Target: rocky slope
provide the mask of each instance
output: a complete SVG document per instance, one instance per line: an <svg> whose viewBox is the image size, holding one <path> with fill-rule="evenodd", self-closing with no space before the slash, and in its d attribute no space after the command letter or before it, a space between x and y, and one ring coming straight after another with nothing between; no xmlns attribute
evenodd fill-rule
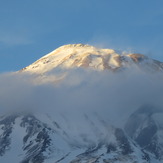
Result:
<svg viewBox="0 0 163 163"><path fill-rule="evenodd" d="M163 159L161 154L163 149L163 147L157 139L157 144L155 144L154 151L151 145L155 139L153 137L149 137L149 140L143 141L146 139L146 135L143 135L144 129L139 130L140 134L138 139L134 138L129 134L127 135L129 128L126 133L123 129L112 127L108 127L104 137L102 135L100 139L100 137L94 142L89 141L87 135L83 135L77 139L74 139L72 134L71 136L68 131L63 129L57 122L53 121L47 116L44 115L44 122L45 120L45 116L48 123L44 123L40 118L40 115L20 114L11 115L1 118L0 125L1 130L0 141L1 145L0 150L0 158L1 162L9 162L12 157L12 162L31 163L54 163L97 163L119 163L117 162L126 163L126 162L139 163L160 162L158 161ZM152 131L151 134L155 133L155 137L157 137L156 132L159 132L158 128L153 131L152 127L147 125L147 128ZM91 130L95 127L88 122L88 125L90 125L90 130L94 135L96 132ZM98 126L97 130L100 130L101 126ZM131 133L136 134L136 131ZM95 123L100 120L97 119ZM150 147L143 147L147 145ZM144 144L140 143L144 141Z"/></svg>

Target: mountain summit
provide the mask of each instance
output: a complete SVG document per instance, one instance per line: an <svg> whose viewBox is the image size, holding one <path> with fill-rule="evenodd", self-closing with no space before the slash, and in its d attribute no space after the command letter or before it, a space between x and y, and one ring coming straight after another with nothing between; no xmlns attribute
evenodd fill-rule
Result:
<svg viewBox="0 0 163 163"><path fill-rule="evenodd" d="M43 74L47 72L51 71L55 68L59 68L58 67L66 69L78 67L90 68L96 70L109 70L114 71L133 66L135 66L142 69L149 69L153 71L162 71L163 69L163 63L159 62L160 61L153 60L141 54L131 53L133 54L118 54L115 50L111 49L100 49L93 46L82 44L68 44L70 45L65 45L60 47L48 54L44 56L32 64L22 69L23 72L27 72L39 74Z"/></svg>

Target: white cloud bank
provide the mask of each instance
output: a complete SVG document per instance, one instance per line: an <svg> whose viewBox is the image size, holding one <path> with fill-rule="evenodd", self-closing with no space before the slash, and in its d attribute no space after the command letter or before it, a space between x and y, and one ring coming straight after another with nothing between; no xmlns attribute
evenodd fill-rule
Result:
<svg viewBox="0 0 163 163"><path fill-rule="evenodd" d="M106 71L101 72L93 71L89 71L81 69L76 69L66 72L69 74L60 83L51 85L53 84L34 85L31 83L32 75L18 74L0 74L0 113L1 115L5 114L10 111L14 112L18 110L21 111L32 111L42 113L47 113L55 117L57 115L63 115L69 117L73 121L79 121L81 115L91 115L95 114L99 116L103 119L106 119L114 125L117 126L124 124L127 117L136 110L136 109L145 104L149 104L163 108L163 75L160 73L150 74L143 72L134 69L121 72L114 73Z"/></svg>

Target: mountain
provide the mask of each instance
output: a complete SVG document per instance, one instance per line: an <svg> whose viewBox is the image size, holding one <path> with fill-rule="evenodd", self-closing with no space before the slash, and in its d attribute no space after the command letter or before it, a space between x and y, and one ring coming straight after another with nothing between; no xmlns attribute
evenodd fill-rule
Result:
<svg viewBox="0 0 163 163"><path fill-rule="evenodd" d="M129 117L128 121L125 126L125 129L126 133L144 149L154 154L156 158L163 159L163 130L162 122L160 123L159 117L161 117L163 113L162 112L160 109L156 108L153 106L149 106L145 105L140 108Z"/></svg>
<svg viewBox="0 0 163 163"><path fill-rule="evenodd" d="M115 51L112 49L99 49L95 47L89 45L81 44L72 44L68 45L65 45L60 47L48 54L44 56L32 64L28 66L21 70L21 71L39 74L43 74L51 71L54 69L58 68L58 67L67 69L77 67L81 67L93 69L101 71L104 70L110 70L115 71L133 66L140 67L143 69L148 69L152 71L162 71L163 69L163 63L149 58L141 54L119 54Z"/></svg>
<svg viewBox="0 0 163 163"><path fill-rule="evenodd" d="M163 133L162 108L149 104L140 106L135 109L129 107L129 112L125 116L124 125L119 126L111 122L108 114L112 115L111 107L115 105L105 104L98 102L99 98L106 98L105 94L101 97L97 94L98 99L96 104L99 111L93 109L94 105L88 102L92 100L94 92L90 93L91 96L82 103L84 98L81 94L81 87L87 89L88 82L82 85L78 85L58 88L56 85L63 81L67 82L67 78L74 69L81 69L98 72L95 76L104 72L109 76L116 73L121 74L129 70L131 71L136 69L144 74L154 74L158 72L162 75L163 71L163 63L149 58L141 54L127 54L119 53L111 49L100 49L89 45L79 44L72 44L62 46L28 66L15 73L21 76L28 74L32 80L33 90L36 86L38 92L38 86L46 83L49 87L43 87L44 93L48 89L52 90L54 85L57 97L61 96L60 88L65 94L69 90L70 94L77 93L67 102L65 96L59 100L67 107L62 110L56 107L63 105L57 105L59 97L51 106L52 110L48 111L48 105L46 101L49 96L40 104L46 103L44 110L28 111L32 109L25 111L21 110L8 113L0 117L0 162L7 163L95 163L163 163ZM82 106L77 106L78 101L74 98L79 95ZM108 111L105 114L102 107L106 107ZM90 81L90 76L84 81ZM119 117L123 114L118 112ZM95 89L101 85L96 85ZM53 83L52 87L48 85ZM27 104L25 107L31 107ZM93 88L90 90L94 90L94 85ZM85 108L86 105L89 109ZM37 101L38 99L34 96Z"/></svg>

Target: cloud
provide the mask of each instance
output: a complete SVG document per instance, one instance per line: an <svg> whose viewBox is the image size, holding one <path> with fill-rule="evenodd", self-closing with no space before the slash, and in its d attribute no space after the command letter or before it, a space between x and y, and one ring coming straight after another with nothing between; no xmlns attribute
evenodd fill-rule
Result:
<svg viewBox="0 0 163 163"><path fill-rule="evenodd" d="M123 72L118 73L114 73L106 71L103 72L91 71L80 69L75 69L67 72L65 79L56 84L49 84L35 85L31 83L34 77L34 76L22 74L0 74L0 101L1 115L7 111L28 111L40 112L45 113L49 111L50 115L57 114L66 114L72 117L71 115L75 115L73 117L86 114L90 115L95 113L104 118L108 119L112 124L117 125L124 123L123 121L133 112L142 105L147 104L158 105L163 106L162 100L163 94L163 87L162 83L163 79L162 75L158 73L156 74L148 74L144 72L137 70L127 70Z"/></svg>
<svg viewBox="0 0 163 163"><path fill-rule="evenodd" d="M68 139L68 141L77 142L81 145L88 145L91 143L97 143L99 139L105 138L108 134L109 128L116 127L123 127L127 121L130 115L142 106L147 104L163 109L163 104L162 100L163 96L163 78L162 73L155 73L155 74L143 72L134 68L116 73L108 71L96 71L77 68L78 69L64 70L56 70L51 73L56 77L66 71L66 75L64 75L64 79L57 83L50 81L50 83L35 83L38 82L37 76L20 73L8 73L0 75L0 115L6 115L14 113L26 113L31 112L40 118L40 121L47 122L46 115L52 120L58 123L62 130L66 132L72 139ZM161 124L160 116L156 114L156 118ZM88 141L84 141L86 137Z"/></svg>

